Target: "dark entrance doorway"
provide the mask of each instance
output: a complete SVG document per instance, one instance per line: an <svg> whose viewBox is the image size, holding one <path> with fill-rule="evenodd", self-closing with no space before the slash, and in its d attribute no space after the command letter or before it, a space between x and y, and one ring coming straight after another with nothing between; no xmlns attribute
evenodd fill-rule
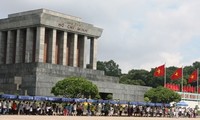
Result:
<svg viewBox="0 0 200 120"><path fill-rule="evenodd" d="M101 99L106 100L108 99L108 95L112 95L113 97L113 94L111 93L104 93L100 92L99 94L101 97Z"/></svg>

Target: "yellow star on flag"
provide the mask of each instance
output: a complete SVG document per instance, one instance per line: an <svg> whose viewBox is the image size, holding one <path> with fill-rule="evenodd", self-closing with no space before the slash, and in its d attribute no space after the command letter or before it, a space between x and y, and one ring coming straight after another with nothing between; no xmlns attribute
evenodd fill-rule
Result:
<svg viewBox="0 0 200 120"><path fill-rule="evenodd" d="M175 75L178 76L179 76L178 72L176 72Z"/></svg>
<svg viewBox="0 0 200 120"><path fill-rule="evenodd" d="M160 70L159 68L157 71L157 72L159 75L161 71Z"/></svg>
<svg viewBox="0 0 200 120"><path fill-rule="evenodd" d="M193 79L194 77L194 75L190 75L192 76L189 78Z"/></svg>
<svg viewBox="0 0 200 120"><path fill-rule="evenodd" d="M171 76L172 81L173 80L176 80L180 78L182 75L182 68L178 68Z"/></svg>

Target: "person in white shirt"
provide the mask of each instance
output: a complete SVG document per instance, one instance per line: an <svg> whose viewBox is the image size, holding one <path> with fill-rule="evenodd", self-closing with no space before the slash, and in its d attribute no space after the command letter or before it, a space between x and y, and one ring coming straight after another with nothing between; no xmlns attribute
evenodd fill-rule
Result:
<svg viewBox="0 0 200 120"><path fill-rule="evenodd" d="M3 100L2 108L3 112L3 114L7 114L7 101L5 100Z"/></svg>

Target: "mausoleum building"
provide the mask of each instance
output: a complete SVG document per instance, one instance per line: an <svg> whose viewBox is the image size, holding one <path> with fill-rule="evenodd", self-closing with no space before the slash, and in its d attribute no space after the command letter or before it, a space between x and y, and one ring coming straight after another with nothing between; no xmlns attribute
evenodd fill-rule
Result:
<svg viewBox="0 0 200 120"><path fill-rule="evenodd" d="M80 18L45 9L39 9L37 10L27 11L8 15L8 18L0 19L0 92L13 94L15 93L25 95L38 95L53 96L50 92L55 83L64 78L71 76L80 76L85 77L97 85L102 94L113 94L114 99L128 100L143 101L143 95L150 87L126 85L119 84L119 78L113 77L105 76L103 71L96 70L97 58L97 42L102 33L103 29L96 27L91 24L83 22ZM85 58L87 57L86 53L89 53L89 58ZM87 63L90 68L85 68ZM89 46L87 46L86 42L89 42ZM86 48L90 48L88 52Z"/></svg>

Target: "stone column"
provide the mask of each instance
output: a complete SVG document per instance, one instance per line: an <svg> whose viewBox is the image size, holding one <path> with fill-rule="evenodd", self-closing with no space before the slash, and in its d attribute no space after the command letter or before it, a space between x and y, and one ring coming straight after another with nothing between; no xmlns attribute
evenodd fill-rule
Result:
<svg viewBox="0 0 200 120"><path fill-rule="evenodd" d="M45 32L45 27L37 27L36 43L36 47L35 58L35 62L45 62L43 61L44 57L43 59L44 55L44 46Z"/></svg>
<svg viewBox="0 0 200 120"><path fill-rule="evenodd" d="M48 49L49 47L48 52L48 60L47 58L48 61L46 62L50 63L55 64L55 56L56 58L55 53L55 51L56 47L55 49L56 43L56 30L54 29L49 31L51 32L50 33L48 37L49 37L49 44Z"/></svg>
<svg viewBox="0 0 200 120"><path fill-rule="evenodd" d="M33 54L33 48L34 36L34 32L32 28L27 28L26 31L26 43L25 47L26 45L25 49L26 47L25 52L25 63L33 62L33 56L32 58Z"/></svg>
<svg viewBox="0 0 200 120"><path fill-rule="evenodd" d="M6 62L5 63L6 59L6 51L7 47L6 49L7 44L6 46L7 36L7 31L0 31L0 64L5 64Z"/></svg>
<svg viewBox="0 0 200 120"><path fill-rule="evenodd" d="M59 55L60 60L59 58L59 64L64 65L66 65L66 58L67 60L66 56L67 52L66 54L67 44L67 31L66 33L65 31L61 33L59 37L59 42L60 40L59 44L60 48L59 46L60 51L59 49L60 52Z"/></svg>
<svg viewBox="0 0 200 120"><path fill-rule="evenodd" d="M4 32L0 31L0 64L3 64L4 62L3 58L4 56L3 50L4 50L3 37L3 33Z"/></svg>
<svg viewBox="0 0 200 120"><path fill-rule="evenodd" d="M95 38L91 38L90 45L90 64L92 69L96 70L97 60L96 56L97 54L97 39Z"/></svg>
<svg viewBox="0 0 200 120"><path fill-rule="evenodd" d="M6 64L10 64L14 63L15 57L14 59L15 51L15 36L16 38L15 33L14 31L8 31L7 38L7 46L6 50L7 48L6 53Z"/></svg>
<svg viewBox="0 0 200 120"><path fill-rule="evenodd" d="M25 52L24 49L25 51L25 43L26 35L26 31L23 29L20 30L20 29L17 30L16 41L16 51L15 55L16 53L15 59L15 63L23 63L24 62L25 54L24 56Z"/></svg>
<svg viewBox="0 0 200 120"><path fill-rule="evenodd" d="M80 49L79 47L80 51L80 56L78 57L80 57L79 61L80 59L79 63L80 62L79 64L81 68L86 68L86 44L87 36L83 36L83 38L82 36L79 42L80 42Z"/></svg>
<svg viewBox="0 0 200 120"><path fill-rule="evenodd" d="M15 63L19 63L23 61L19 58L22 56L20 56L22 52L20 46L20 44L22 44L20 41L20 32L21 32L19 28L17 31L16 44L16 51L15 55L16 53L15 59Z"/></svg>
<svg viewBox="0 0 200 120"><path fill-rule="evenodd" d="M73 34L71 38L70 39L71 44L70 47L70 56L69 54L70 58L70 61L69 62L70 66L77 67L77 49L78 35L77 34Z"/></svg>
<svg viewBox="0 0 200 120"><path fill-rule="evenodd" d="M7 34L7 40L6 53L6 64L12 63L10 61L10 51L11 47L10 49L11 45L10 47L11 35L11 31L9 30Z"/></svg>

